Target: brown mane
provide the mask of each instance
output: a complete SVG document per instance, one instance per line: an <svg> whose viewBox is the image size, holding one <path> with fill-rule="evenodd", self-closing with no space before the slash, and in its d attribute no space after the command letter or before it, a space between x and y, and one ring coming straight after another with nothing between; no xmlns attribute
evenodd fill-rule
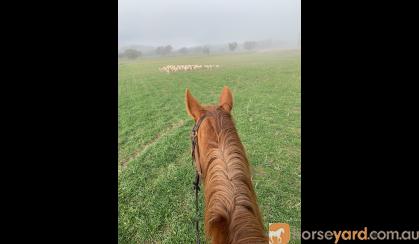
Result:
<svg viewBox="0 0 419 244"><path fill-rule="evenodd" d="M209 114L208 118L202 123L198 132L199 158L197 163L201 171L201 177L204 185L205 207L205 231L212 243L267 243L267 237L265 236L262 219L257 202L256 196L251 179L251 174L244 148L237 133L230 111L232 107L232 101L228 107L224 106L215 106L199 107L199 115L205 113Z"/></svg>

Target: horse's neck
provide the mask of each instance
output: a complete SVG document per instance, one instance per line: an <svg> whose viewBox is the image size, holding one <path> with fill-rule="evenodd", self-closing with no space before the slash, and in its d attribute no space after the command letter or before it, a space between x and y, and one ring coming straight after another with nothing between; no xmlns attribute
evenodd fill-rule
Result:
<svg viewBox="0 0 419 244"><path fill-rule="evenodd" d="M234 236L234 240L243 240L249 238L255 241L252 243L265 243L264 229L256 199L256 195L252 184L249 165L242 145L236 131L232 130L225 135L226 136L220 140L228 145L220 145L208 150L209 157L207 163L209 166L207 170L205 189L207 207L210 212L209 216L220 216L212 218L225 220L228 227L222 230L215 226L213 232L216 236L221 235L228 229L228 236ZM218 209L223 209L224 213L218 213Z"/></svg>

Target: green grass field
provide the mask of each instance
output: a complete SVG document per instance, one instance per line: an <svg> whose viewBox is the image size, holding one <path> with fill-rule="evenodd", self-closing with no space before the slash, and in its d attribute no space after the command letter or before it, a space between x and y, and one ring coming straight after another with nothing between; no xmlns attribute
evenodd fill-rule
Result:
<svg viewBox="0 0 419 244"><path fill-rule="evenodd" d="M299 243L301 209L300 208L301 117L300 52L295 50L285 50L261 53L248 53L187 57L145 58L132 61L119 60L118 115L119 144L118 175L119 214L118 229L119 243L195 243L195 236L193 219L195 211L192 183L195 173L191 160L189 133L194 123L185 110L184 94L186 87L203 104L218 103L220 93L224 85L230 86L234 99L233 115L240 136L253 170L253 181L266 228L270 222L290 223L291 229L291 243ZM168 64L220 64L220 68L213 70L202 70L167 74L158 72L158 68ZM200 192L200 209L203 213L203 193ZM201 240L204 240L202 217L201 212Z"/></svg>

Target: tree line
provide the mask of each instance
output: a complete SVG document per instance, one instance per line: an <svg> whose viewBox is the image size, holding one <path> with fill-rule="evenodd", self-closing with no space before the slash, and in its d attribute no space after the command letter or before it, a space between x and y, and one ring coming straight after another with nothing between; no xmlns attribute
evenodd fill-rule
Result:
<svg viewBox="0 0 419 244"><path fill-rule="evenodd" d="M154 54L161 56L166 56L174 53L178 53L184 55L191 53L202 53L206 55L210 55L211 51L210 46L206 45L205 46L191 47L192 48L182 47L175 51L171 45L164 46L159 46L154 50ZM130 48L125 50L124 52L118 55L121 58L135 59L144 55L142 52L138 50ZM249 51L255 49L257 46L257 42L253 41L247 41L243 43L243 48ZM227 44L229 51L234 52L238 48L239 44L236 42L232 42Z"/></svg>

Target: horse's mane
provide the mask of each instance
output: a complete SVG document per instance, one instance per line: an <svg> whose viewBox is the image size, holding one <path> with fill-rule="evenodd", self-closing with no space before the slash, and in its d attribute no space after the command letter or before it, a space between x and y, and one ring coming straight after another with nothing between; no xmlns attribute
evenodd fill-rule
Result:
<svg viewBox="0 0 419 244"><path fill-rule="evenodd" d="M257 204L255 191L254 191L251 179L251 172L244 148L237 133L232 117L229 113L218 107L212 112L215 123L211 123L216 134L217 141L209 141L207 151L205 163L207 167L204 181L205 185L205 196L206 208L205 215L206 231L212 238L213 243L268 243L265 237L261 215Z"/></svg>

